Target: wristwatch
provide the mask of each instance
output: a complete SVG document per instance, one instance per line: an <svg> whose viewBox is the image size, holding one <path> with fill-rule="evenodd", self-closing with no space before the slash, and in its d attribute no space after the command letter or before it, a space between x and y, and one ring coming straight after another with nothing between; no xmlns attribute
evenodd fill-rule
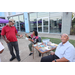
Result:
<svg viewBox="0 0 75 75"><path fill-rule="evenodd" d="M56 58L55 61L56 63Z"/></svg>

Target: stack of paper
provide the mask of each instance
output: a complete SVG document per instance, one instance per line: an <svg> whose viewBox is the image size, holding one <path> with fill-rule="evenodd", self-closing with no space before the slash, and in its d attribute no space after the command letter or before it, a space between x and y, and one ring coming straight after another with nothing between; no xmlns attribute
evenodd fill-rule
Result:
<svg viewBox="0 0 75 75"><path fill-rule="evenodd" d="M27 36L26 39L27 40L28 40Z"/></svg>
<svg viewBox="0 0 75 75"><path fill-rule="evenodd" d="M4 48L4 47L0 41L0 50L1 52Z"/></svg>
<svg viewBox="0 0 75 75"><path fill-rule="evenodd" d="M48 46L44 48L47 50L50 50L51 48L52 47Z"/></svg>

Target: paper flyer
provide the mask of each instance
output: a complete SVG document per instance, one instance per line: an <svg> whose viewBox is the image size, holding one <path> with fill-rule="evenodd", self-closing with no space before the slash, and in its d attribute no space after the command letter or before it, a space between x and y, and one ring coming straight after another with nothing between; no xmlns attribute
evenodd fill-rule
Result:
<svg viewBox="0 0 75 75"><path fill-rule="evenodd" d="M1 51L5 48L0 41L0 51Z"/></svg>

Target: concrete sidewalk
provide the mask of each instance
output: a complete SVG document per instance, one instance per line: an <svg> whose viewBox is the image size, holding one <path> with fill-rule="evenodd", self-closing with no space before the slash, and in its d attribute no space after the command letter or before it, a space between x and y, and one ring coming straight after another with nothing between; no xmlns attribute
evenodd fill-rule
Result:
<svg viewBox="0 0 75 75"><path fill-rule="evenodd" d="M29 52L28 44L31 43L27 40L25 38L25 33L20 33L18 34L23 34L24 36L21 38L18 37L19 50L21 59L21 62L40 62L41 58L40 56L39 58L39 54L35 49L34 58L33 60L33 55L29 56L30 50ZM4 62L10 62L9 60L11 57L9 50L5 41L4 41L1 37L0 42L2 42L5 47L4 52L1 54L0 55L1 61ZM56 38L60 38L60 34L43 34L39 33L39 36L44 37ZM69 35L70 39L75 40L75 39L74 35ZM18 62L17 61L17 59L16 59L11 62ZM44 54L44 56L47 56L49 54ZM29 36L31 33L28 33ZM15 51L14 50L14 52L15 52Z"/></svg>
<svg viewBox="0 0 75 75"><path fill-rule="evenodd" d="M35 51L35 53L34 56L35 55L33 60L33 56L34 55L29 56L30 51L29 50L28 45L30 42L25 39L21 38L23 39L18 39L19 49L21 60L21 62L40 62L41 58L40 56L39 58L39 53ZM3 39L0 39L0 43L1 41L5 47L5 48L2 54L0 54L1 61L4 62L9 62L9 60L11 57L9 50L6 43ZM11 62L17 62L17 59L16 59ZM15 51L14 50L14 52L15 52Z"/></svg>

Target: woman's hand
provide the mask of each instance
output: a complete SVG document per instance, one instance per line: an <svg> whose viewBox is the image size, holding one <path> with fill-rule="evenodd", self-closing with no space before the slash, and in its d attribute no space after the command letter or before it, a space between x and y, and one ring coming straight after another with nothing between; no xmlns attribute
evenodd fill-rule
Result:
<svg viewBox="0 0 75 75"><path fill-rule="evenodd" d="M55 53L56 52L51 52L51 55L54 55Z"/></svg>
<svg viewBox="0 0 75 75"><path fill-rule="evenodd" d="M34 42L32 39L28 39L29 41Z"/></svg>
<svg viewBox="0 0 75 75"><path fill-rule="evenodd" d="M32 41L32 39L27 39L30 41Z"/></svg>

